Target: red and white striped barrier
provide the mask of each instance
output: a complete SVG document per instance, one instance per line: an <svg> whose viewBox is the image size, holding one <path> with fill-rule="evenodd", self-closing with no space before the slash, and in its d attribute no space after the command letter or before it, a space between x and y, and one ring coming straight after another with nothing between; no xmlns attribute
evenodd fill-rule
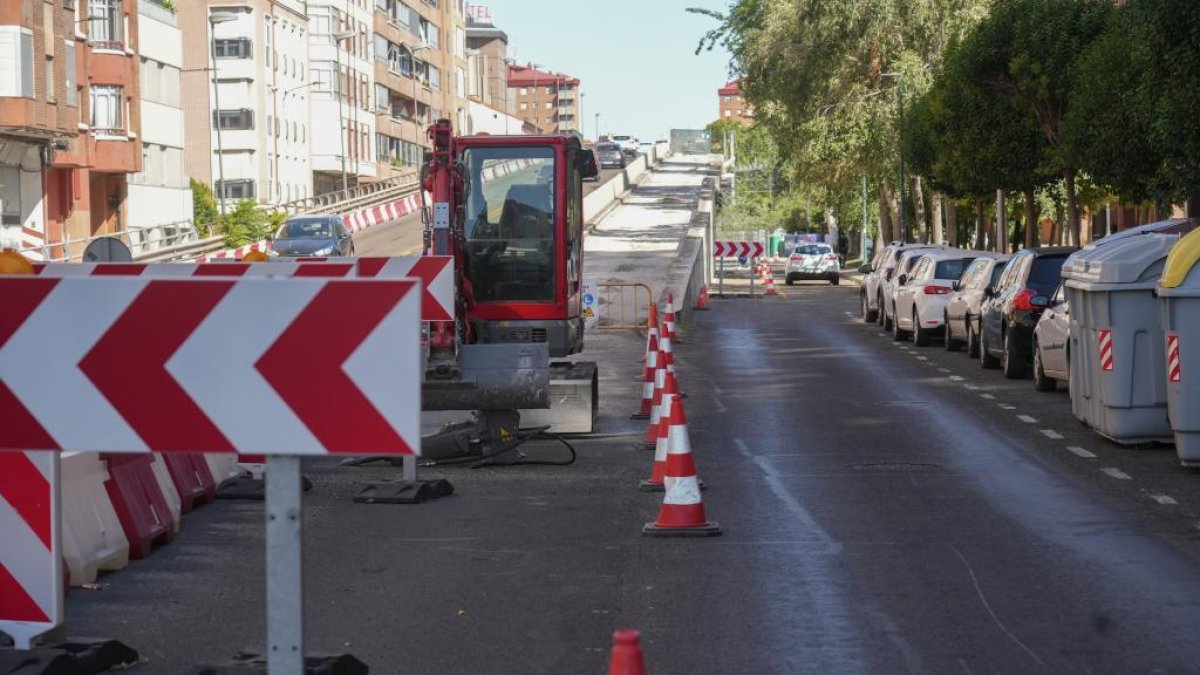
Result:
<svg viewBox="0 0 1200 675"><path fill-rule="evenodd" d="M59 510L59 493L51 488L59 482L60 461L56 454L43 452L0 452L0 530L3 534L3 543L0 547L0 630L10 636L18 649L29 649L33 639L61 624L64 598Z"/></svg>
<svg viewBox="0 0 1200 675"><path fill-rule="evenodd" d="M1168 333L1167 338L1167 364L1168 382L1176 384L1181 383L1182 377L1180 350L1180 339L1178 334L1174 333Z"/></svg>
<svg viewBox="0 0 1200 675"><path fill-rule="evenodd" d="M113 571L125 568L129 561L129 544L105 487L109 477L107 466L96 453L69 452L62 455L61 466L63 556L67 564L71 586L95 583L99 571Z"/></svg>
<svg viewBox="0 0 1200 675"><path fill-rule="evenodd" d="M207 262L223 260L239 260L252 251L259 251L264 252L269 251L271 247L271 243L265 239L254 243L231 249L227 249L207 255L199 259L200 262Z"/></svg>
<svg viewBox="0 0 1200 675"><path fill-rule="evenodd" d="M1114 347L1111 329L1101 329L1098 332L1100 369L1106 372L1111 372L1114 368Z"/></svg>
<svg viewBox="0 0 1200 675"><path fill-rule="evenodd" d="M166 462L161 454L155 454L152 468L155 478L168 506L175 533L179 532L182 524L182 503L181 498L167 468ZM236 457L227 457L228 461L236 467ZM206 455L205 458L217 457L217 455Z"/></svg>

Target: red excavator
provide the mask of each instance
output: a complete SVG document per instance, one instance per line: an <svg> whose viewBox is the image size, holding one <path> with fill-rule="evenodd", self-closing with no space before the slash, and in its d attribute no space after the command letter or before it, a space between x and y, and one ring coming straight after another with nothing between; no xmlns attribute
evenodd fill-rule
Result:
<svg viewBox="0 0 1200 675"><path fill-rule="evenodd" d="M422 169L422 184L432 199L423 206L426 255L453 256L455 264L457 308L454 321L431 323L429 329L423 405L426 410L474 410L474 422L447 429L440 439L425 439L426 458L466 454L502 461L531 434L547 431L592 432L598 403L596 363L578 361L550 362L583 351L584 327L582 310L584 233L582 180L599 174L594 158L573 135L503 136L454 136L450 120L440 119L429 130L433 148ZM470 450L463 444L470 436Z"/></svg>

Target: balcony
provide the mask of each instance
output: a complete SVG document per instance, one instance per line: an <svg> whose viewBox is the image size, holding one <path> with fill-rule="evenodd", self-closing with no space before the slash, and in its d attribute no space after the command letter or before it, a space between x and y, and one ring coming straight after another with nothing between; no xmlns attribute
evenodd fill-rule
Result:
<svg viewBox="0 0 1200 675"><path fill-rule="evenodd" d="M93 50L125 51L124 17L120 0L90 0L90 15L87 19L88 37L89 43Z"/></svg>

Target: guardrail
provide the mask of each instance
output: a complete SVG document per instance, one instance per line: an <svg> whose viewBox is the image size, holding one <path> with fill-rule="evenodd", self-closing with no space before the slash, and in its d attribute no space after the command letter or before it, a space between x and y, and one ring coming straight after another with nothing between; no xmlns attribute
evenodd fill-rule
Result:
<svg viewBox="0 0 1200 675"><path fill-rule="evenodd" d="M371 206L392 198L399 198L416 191L419 183L418 171L414 170L383 181L364 184L351 188L293 201L280 205L277 209L293 214L334 213L344 213L360 207Z"/></svg>
<svg viewBox="0 0 1200 675"><path fill-rule="evenodd" d="M649 308L653 301L652 290L648 285L640 283L601 283L597 285L602 291L600 303L601 310L596 328L608 330L644 330L649 328ZM614 317L610 311L615 306L618 314ZM644 302L640 299L644 292ZM615 303L613 298L614 292L616 296ZM627 303L627 297L632 298Z"/></svg>
<svg viewBox="0 0 1200 675"><path fill-rule="evenodd" d="M144 227L134 227L115 233L95 235L83 238L69 239L29 250L39 251L45 262L67 262L81 259L87 247L96 240L107 238L115 238L127 245L136 260L168 259L159 256L167 250L184 249L215 241L220 242L220 237L203 240L199 240L199 234L191 220Z"/></svg>

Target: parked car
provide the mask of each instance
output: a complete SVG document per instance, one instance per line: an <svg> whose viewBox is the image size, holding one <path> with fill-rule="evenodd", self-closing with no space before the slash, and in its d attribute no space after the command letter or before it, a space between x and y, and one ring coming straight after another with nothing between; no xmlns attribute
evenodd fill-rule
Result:
<svg viewBox="0 0 1200 675"><path fill-rule="evenodd" d="M630 156L636 156L638 149L639 143L637 139L628 135L613 135L609 139L620 147L621 151Z"/></svg>
<svg viewBox="0 0 1200 675"><path fill-rule="evenodd" d="M927 245L907 245L896 257L894 273L889 277L885 277L880 285L883 299L882 310L882 325L886 331L894 330L895 306L895 293L898 286L897 282L900 275L910 274L916 263L925 252L939 248Z"/></svg>
<svg viewBox="0 0 1200 675"><path fill-rule="evenodd" d="M591 171L586 169L582 171L583 178L581 180L586 181L599 182L599 163L594 149L584 148L581 152L581 166L586 167L591 167Z"/></svg>
<svg viewBox="0 0 1200 675"><path fill-rule="evenodd" d="M1060 283L1049 304L1035 327L1033 350L1034 356L1033 369L1035 390L1043 392L1050 392L1055 390L1059 381L1069 382L1070 377L1069 354L1070 307L1065 292L1065 285Z"/></svg>
<svg viewBox="0 0 1200 675"><path fill-rule="evenodd" d="M349 257L355 254L353 241L340 216L332 215L317 215L315 216L294 216L287 219L272 237L272 255L280 257Z"/></svg>
<svg viewBox="0 0 1200 675"><path fill-rule="evenodd" d="M860 291L860 299L863 320L868 323L877 321L882 324L883 291L881 286L894 275L896 258L911 245L898 242L893 242L877 250L871 263L862 265L858 271L865 275Z"/></svg>
<svg viewBox="0 0 1200 675"><path fill-rule="evenodd" d="M653 148L655 144L651 142L638 142L638 152L642 154L648 154Z"/></svg>
<svg viewBox="0 0 1200 675"><path fill-rule="evenodd" d="M599 164L600 168L625 168L626 164L626 158L619 145L611 142L598 143L595 147L595 151Z"/></svg>
<svg viewBox="0 0 1200 675"><path fill-rule="evenodd" d="M833 285L838 285L840 280L840 263L837 255L829 245L816 243L801 243L795 247L789 256L785 270L785 280L787 285L793 285L796 280L826 280Z"/></svg>
<svg viewBox="0 0 1200 675"><path fill-rule="evenodd" d="M954 286L955 290L949 297L946 304L945 328L945 347L947 351L956 351L965 345L970 358L978 358L979 334L978 324L984 289L997 284L1010 256L1006 254L983 252L974 252L978 256L964 272L962 277Z"/></svg>
<svg viewBox="0 0 1200 675"><path fill-rule="evenodd" d="M980 320L980 365L985 368L1001 367L1005 376L1013 379L1024 377L1032 363L1033 331L1043 311L1050 304L1050 297L1061 282L1061 269L1067 257L1077 249L1071 246L1022 250L1011 258L997 285L985 288Z"/></svg>
<svg viewBox="0 0 1200 675"><path fill-rule="evenodd" d="M894 304L893 339L899 341L911 335L916 346L923 347L930 345L933 336L944 331L946 302L953 291L953 286L962 276L965 270L975 258L955 248L921 255L910 273L901 274L898 278Z"/></svg>

